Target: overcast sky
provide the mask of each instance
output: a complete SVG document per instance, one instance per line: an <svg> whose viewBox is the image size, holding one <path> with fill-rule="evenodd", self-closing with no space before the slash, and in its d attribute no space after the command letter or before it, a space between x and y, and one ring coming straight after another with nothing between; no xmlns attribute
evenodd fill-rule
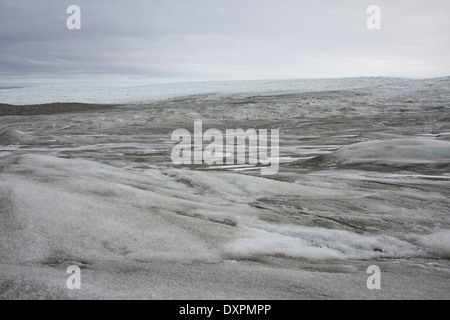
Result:
<svg viewBox="0 0 450 320"><path fill-rule="evenodd" d="M370 76L392 76L422 78L450 75L450 0L376 0L372 1L350 0L131 0L124 1L114 0L0 0L0 77L3 82L10 79L76 77L99 75L105 77L126 76L184 79L271 79ZM371 3L381 7L381 30L368 30L366 9ZM67 7L74 4L81 8L81 30L70 30L66 27Z"/></svg>

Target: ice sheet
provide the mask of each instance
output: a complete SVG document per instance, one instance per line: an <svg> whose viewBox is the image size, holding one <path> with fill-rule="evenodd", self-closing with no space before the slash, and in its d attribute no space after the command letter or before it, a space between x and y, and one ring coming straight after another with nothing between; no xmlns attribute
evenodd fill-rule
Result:
<svg viewBox="0 0 450 320"><path fill-rule="evenodd" d="M448 104L450 100L449 78L416 81L395 79L342 79L338 81L283 81L157 85L138 87L38 87L0 91L0 102L31 103L78 99L90 102L126 103L126 107L107 111L13 117L0 117L0 298L26 299L135 298L141 299L174 298L264 299L341 298L364 299L449 298L450 274L448 243L450 196ZM262 177L258 168L232 165L216 166L175 165L170 161L171 133L178 128L193 129L193 121L203 119L204 130L211 128L222 130L234 128L280 129L280 170L275 177ZM82 269L82 290L75 292L66 288L66 268L76 264ZM367 290L368 265L379 265L382 273L382 291Z"/></svg>
<svg viewBox="0 0 450 320"><path fill-rule="evenodd" d="M267 95L285 93L292 93L342 89L360 87L364 87L368 85L402 82L402 79L382 78L351 78L347 79L288 80L235 81L182 82L171 82L138 86L134 85L100 86L83 86L78 84L70 85L42 85L20 88L16 88L0 90L0 103L4 103L20 105L59 102L72 102L117 104L142 103L158 100L178 97L200 95L210 95L239 94L260 94Z"/></svg>

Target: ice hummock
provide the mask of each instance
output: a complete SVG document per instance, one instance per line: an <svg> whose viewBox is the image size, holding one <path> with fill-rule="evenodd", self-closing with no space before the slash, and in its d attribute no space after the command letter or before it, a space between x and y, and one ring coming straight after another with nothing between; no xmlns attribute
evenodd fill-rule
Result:
<svg viewBox="0 0 450 320"><path fill-rule="evenodd" d="M340 163L350 164L365 163L373 163L394 165L417 164L450 164L450 142L431 139L415 138L417 139L398 139L375 141L369 141L353 144L331 154L326 155L325 158L331 158Z"/></svg>

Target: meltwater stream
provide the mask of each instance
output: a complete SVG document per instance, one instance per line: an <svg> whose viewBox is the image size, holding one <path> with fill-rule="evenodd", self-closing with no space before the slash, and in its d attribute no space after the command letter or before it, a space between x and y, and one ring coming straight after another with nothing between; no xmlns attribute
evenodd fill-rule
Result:
<svg viewBox="0 0 450 320"><path fill-rule="evenodd" d="M119 105L110 109L72 113L0 117L0 299L128 298L133 299L309 299L313 298L350 299L450 299L450 78L427 80L375 79L352 79L317 82L255 82L221 87L217 83L168 88L132 88L135 100L125 95L114 97ZM247 165L174 165L171 160L171 133L180 127L192 131L195 120L203 120L203 129L280 129L280 169L275 176L261 176L259 170ZM21 104L58 101L63 92L37 88L2 89L0 102ZM86 95L86 89L70 88L64 96L78 102L109 102L105 89ZM71 265L80 266L82 276L82 290L68 290L66 268ZM381 290L369 290L366 285L369 265L379 265L381 272ZM153 92L164 92L155 98Z"/></svg>

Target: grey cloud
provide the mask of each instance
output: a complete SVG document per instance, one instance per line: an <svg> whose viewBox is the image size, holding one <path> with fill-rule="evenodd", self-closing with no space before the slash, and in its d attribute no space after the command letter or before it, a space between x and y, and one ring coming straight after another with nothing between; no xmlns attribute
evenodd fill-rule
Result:
<svg viewBox="0 0 450 320"><path fill-rule="evenodd" d="M450 42L447 34L450 24L445 14L450 8L447 0L411 1L376 0L382 9L382 30L368 31L365 25L367 3L355 0L336 1L290 0L227 0L183 0L146 1L142 0L120 1L55 0L41 1L19 0L3 0L0 4L0 73L3 77L18 74L47 74L91 72L153 74L188 77L225 78L277 78L375 75L424 77L450 74L450 62L446 54L450 48ZM82 30L71 31L66 28L66 8L72 4L80 5L82 12Z"/></svg>

